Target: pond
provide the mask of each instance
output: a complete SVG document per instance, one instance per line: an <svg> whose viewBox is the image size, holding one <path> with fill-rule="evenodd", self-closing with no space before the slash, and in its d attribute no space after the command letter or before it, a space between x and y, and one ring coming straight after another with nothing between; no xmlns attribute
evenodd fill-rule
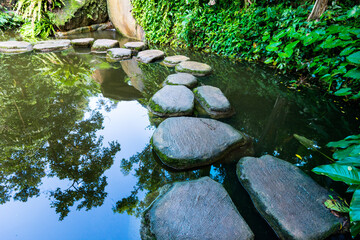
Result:
<svg viewBox="0 0 360 240"><path fill-rule="evenodd" d="M143 64L130 60L110 64L106 62L104 55L92 55L87 48L70 52L38 54L0 55L0 129L0 159L0 221L1 239L140 239L140 212L153 200L152 192L167 183L209 176L224 185L238 209L253 231L257 239L278 239L273 231L257 212L247 194L237 179L234 164L216 164L193 171L175 172L163 166L152 152L150 139L160 120L149 115L146 105L150 97L159 89L167 75L174 73L174 69L163 66L158 63ZM340 104L315 89L295 89L283 83L293 76L278 76L274 70L254 64L239 63L219 56L179 49L162 49L167 55L184 54L194 60L209 64L215 70L211 76L198 78L201 83L219 87L229 99L236 112L231 118L220 120L254 137L256 156L270 154L297 165L323 186L344 194L345 186L310 173L312 168L329 162L325 157L302 146L292 135L297 134L316 141L320 147L331 141L339 140L358 131L359 121L359 109L345 103ZM83 34L79 37L111 38L119 39L121 45L129 40L118 36L113 30L95 33ZM332 154L324 149L325 154ZM13 36L3 36L8 39Z"/></svg>

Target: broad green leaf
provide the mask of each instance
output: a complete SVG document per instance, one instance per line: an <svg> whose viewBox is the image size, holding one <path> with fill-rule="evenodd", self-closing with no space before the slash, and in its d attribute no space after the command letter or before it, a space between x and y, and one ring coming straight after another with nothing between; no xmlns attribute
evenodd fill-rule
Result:
<svg viewBox="0 0 360 240"><path fill-rule="evenodd" d="M356 184L360 184L360 173L358 169L354 167L344 165L340 165L335 163L335 164L324 165L314 168L315 169L311 170L317 174L324 175L329 177L335 181L341 181L349 185Z"/></svg>
<svg viewBox="0 0 360 240"><path fill-rule="evenodd" d="M358 5L355 6L347 12L347 17L350 18L352 17L357 18L359 15L360 17L360 6Z"/></svg>
<svg viewBox="0 0 360 240"><path fill-rule="evenodd" d="M360 221L360 188L356 189L353 195L350 205L350 211L349 216L350 214L350 219L352 222L355 221Z"/></svg>
<svg viewBox="0 0 360 240"><path fill-rule="evenodd" d="M269 44L266 48L267 51L274 51L278 50L278 47L277 46L281 45L282 42L273 42Z"/></svg>
<svg viewBox="0 0 360 240"><path fill-rule="evenodd" d="M360 157L348 157L337 161L336 163L342 165L349 165L353 166L358 167L360 166Z"/></svg>
<svg viewBox="0 0 360 240"><path fill-rule="evenodd" d="M360 222L352 222L350 227L350 231L353 238L355 238L360 232Z"/></svg>
<svg viewBox="0 0 360 240"><path fill-rule="evenodd" d="M347 59L349 62L357 65L360 65L360 51L356 52L348 56Z"/></svg>
<svg viewBox="0 0 360 240"><path fill-rule="evenodd" d="M285 36L287 32L284 30L282 31L281 31L277 34L274 36L273 37L274 41L279 41L279 39Z"/></svg>
<svg viewBox="0 0 360 240"><path fill-rule="evenodd" d="M329 27L327 29L328 34L333 34L342 32L346 30L348 28L341 25L335 24L334 24Z"/></svg>
<svg viewBox="0 0 360 240"><path fill-rule="evenodd" d="M360 99L360 92L357 94L352 96L350 99Z"/></svg>
<svg viewBox="0 0 360 240"><path fill-rule="evenodd" d="M338 150L333 154L333 158L336 159L343 159L349 157L355 157L359 156L360 152L360 145L353 145L347 148L342 150Z"/></svg>
<svg viewBox="0 0 360 240"><path fill-rule="evenodd" d="M352 140L345 139L343 140L342 140L334 142L330 142L326 145L327 147L342 148L346 148L353 144L360 144L360 140L356 139Z"/></svg>
<svg viewBox="0 0 360 240"><path fill-rule="evenodd" d="M334 95L339 96L346 96L351 94L352 93L351 88L343 88L339 90L334 93Z"/></svg>
<svg viewBox="0 0 360 240"><path fill-rule="evenodd" d="M344 77L347 77L355 79L360 79L360 70L359 68L355 68L353 69L352 69L345 74Z"/></svg>
<svg viewBox="0 0 360 240"><path fill-rule="evenodd" d="M297 41L290 43L285 46L284 50L287 56L287 58L291 57L292 53L293 55L293 51L294 47L301 41Z"/></svg>
<svg viewBox="0 0 360 240"><path fill-rule="evenodd" d="M279 52L278 55L279 57L284 58L289 58L290 57L287 53L281 52Z"/></svg>
<svg viewBox="0 0 360 240"><path fill-rule="evenodd" d="M348 193L352 193L357 189L359 185L350 185L347 190L346 192Z"/></svg>
<svg viewBox="0 0 360 240"><path fill-rule="evenodd" d="M344 47L349 44L353 42L351 41L343 41L339 39L332 35L329 35L327 39L322 43L320 45L321 48L328 49L339 47Z"/></svg>
<svg viewBox="0 0 360 240"><path fill-rule="evenodd" d="M345 33L341 32L340 34L339 32L339 38L343 40L350 40L351 38L350 33L346 32Z"/></svg>
<svg viewBox="0 0 360 240"><path fill-rule="evenodd" d="M271 57L267 59L263 62L266 64L272 63L273 61L273 57Z"/></svg>
<svg viewBox="0 0 360 240"><path fill-rule="evenodd" d="M356 135L351 135L346 137L345 140L351 140L349 139L353 140L355 140L353 139L357 140L355 139L360 140L360 134Z"/></svg>
<svg viewBox="0 0 360 240"><path fill-rule="evenodd" d="M351 46L346 48L340 52L340 56L343 56L348 55L354 51L355 49L355 48Z"/></svg>

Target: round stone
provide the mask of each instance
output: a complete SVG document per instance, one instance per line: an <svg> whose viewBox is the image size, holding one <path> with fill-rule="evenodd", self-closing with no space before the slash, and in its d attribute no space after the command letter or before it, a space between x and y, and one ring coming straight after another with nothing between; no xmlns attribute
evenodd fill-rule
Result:
<svg viewBox="0 0 360 240"><path fill-rule="evenodd" d="M212 119L188 117L167 118L162 122L155 131L152 138L153 149L163 163L171 168L181 170L194 168L211 164L219 160L225 159L228 161L238 160L243 156L253 155L252 143L251 139L245 134L238 131L229 125Z"/></svg>
<svg viewBox="0 0 360 240"><path fill-rule="evenodd" d="M180 116L187 115L191 115L193 111L194 105L194 95L191 90L190 90L184 86L177 86L167 85L154 94L154 96L150 99L148 107L150 111L154 114L158 116L165 117Z"/></svg>
<svg viewBox="0 0 360 240"><path fill-rule="evenodd" d="M220 89L212 86L202 86L195 88L193 91L195 95L197 101L199 102L201 106L210 116L215 118L228 117L234 114L234 110L231 107L230 103Z"/></svg>
<svg viewBox="0 0 360 240"><path fill-rule="evenodd" d="M145 43L143 42L128 42L124 44L124 47L129 49L137 51L141 51L141 50L145 49Z"/></svg>
<svg viewBox="0 0 360 240"><path fill-rule="evenodd" d="M183 72L192 74L196 76L204 76L210 74L212 70L212 68L208 65L207 64L193 61L184 61L180 63L175 67L176 72Z"/></svg>
<svg viewBox="0 0 360 240"><path fill-rule="evenodd" d="M168 76L164 82L164 85L183 85L189 88L194 88L198 83L196 77L191 74L185 73L175 73L177 74L172 74Z"/></svg>
<svg viewBox="0 0 360 240"><path fill-rule="evenodd" d="M144 213L141 228L141 239L156 239L161 240L170 239L174 240L193 239L198 239L249 240L254 239L254 235L247 224L238 211L227 192L221 184L207 177L196 180L185 182L178 182L171 185L166 185L159 190L160 195Z"/></svg>
<svg viewBox="0 0 360 240"><path fill-rule="evenodd" d="M181 62L190 60L190 58L182 55L175 55L177 56L172 56L166 57L162 63L164 65L169 67L173 67L175 66Z"/></svg>
<svg viewBox="0 0 360 240"><path fill-rule="evenodd" d="M0 52L7 53L23 53L32 51L33 47L32 44L29 43L24 41L7 41L3 42L0 42Z"/></svg>
<svg viewBox="0 0 360 240"><path fill-rule="evenodd" d="M148 63L153 62L157 60L163 59L164 57L164 52L159 50L147 50L139 52L136 58L137 60L142 62L144 63Z"/></svg>
<svg viewBox="0 0 360 240"><path fill-rule="evenodd" d="M106 53L107 50L111 48L115 48L119 46L119 42L117 40L109 39L97 39L93 44L91 51L95 53Z"/></svg>
<svg viewBox="0 0 360 240"><path fill-rule="evenodd" d="M92 43L93 45L94 39L95 38L83 38L79 39L73 39L71 40L71 44L75 47L91 47Z"/></svg>
<svg viewBox="0 0 360 240"><path fill-rule="evenodd" d="M45 52L60 51L68 49L71 47L71 41L69 40L51 40L47 41L42 41L33 46L34 51L39 52Z"/></svg>
<svg viewBox="0 0 360 240"><path fill-rule="evenodd" d="M120 61L126 59L130 59L132 55L132 53L130 49L120 48L112 48L107 50L107 54L106 57L107 61L111 62L115 62Z"/></svg>

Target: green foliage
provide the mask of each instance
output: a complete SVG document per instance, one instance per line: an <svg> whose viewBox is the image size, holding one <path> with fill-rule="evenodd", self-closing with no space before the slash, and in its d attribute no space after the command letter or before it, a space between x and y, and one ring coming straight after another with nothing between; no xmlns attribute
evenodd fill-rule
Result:
<svg viewBox="0 0 360 240"><path fill-rule="evenodd" d="M242 7L243 1L232 1L225 4L218 4L210 6L198 0L165 1L133 0L133 15L144 29L148 40L154 43L191 47L249 61L263 61L283 73L296 72L313 80L320 80L320 84L332 94L349 97L353 99L359 98L358 93L360 87L359 80L359 71L356 67L359 63L358 51L360 44L358 39L360 35L359 21L360 7L346 2L346 6L353 6L349 8L333 5L324 13L319 21L310 22L306 20L311 10L312 5L304 5L297 7L292 7L288 4L269 5L259 0L260 5L253 4L247 8Z"/></svg>
<svg viewBox="0 0 360 240"><path fill-rule="evenodd" d="M11 14L7 12L1 12L1 5L0 8L0 31L9 29L14 28L15 28L21 25L22 21L21 17L15 14Z"/></svg>
<svg viewBox="0 0 360 240"><path fill-rule="evenodd" d="M326 145L329 147L337 148L332 157L337 160L334 164L320 166L313 169L315 173L327 176L336 181L341 181L345 183L350 186L348 192L354 192L350 205L349 213L351 222L351 228L350 228L352 236L354 237L359 234L360 230L360 170L356 167L360 167L360 135L353 135L345 138L345 139L335 142L331 142Z"/></svg>

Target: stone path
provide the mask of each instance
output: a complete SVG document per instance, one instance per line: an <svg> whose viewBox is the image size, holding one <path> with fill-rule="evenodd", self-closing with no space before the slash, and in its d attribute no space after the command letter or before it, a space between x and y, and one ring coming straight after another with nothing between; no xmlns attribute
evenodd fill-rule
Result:
<svg viewBox="0 0 360 240"><path fill-rule="evenodd" d="M61 51L69 49L71 46L71 41L69 40L49 40L47 41L42 41L34 45L33 50L36 52L46 52Z"/></svg>
<svg viewBox="0 0 360 240"><path fill-rule="evenodd" d="M323 239L340 229L341 220L333 215L323 204L329 197L330 193L305 174L298 168L290 163L274 157L267 155L260 158L247 157L241 159L237 165L237 174L240 181L251 197L256 208L272 227L281 239L296 239L300 240Z"/></svg>
<svg viewBox="0 0 360 240"><path fill-rule="evenodd" d="M0 52L5 53L23 53L32 51L33 47L30 43L22 41L8 41L6 42L0 42Z"/></svg>
<svg viewBox="0 0 360 240"><path fill-rule="evenodd" d="M190 58L182 55L178 55L174 56L169 56L164 59L162 63L164 65L170 67L174 67L178 64L184 61L190 60Z"/></svg>
<svg viewBox="0 0 360 240"><path fill-rule="evenodd" d="M181 240L185 239L198 240L207 239L212 240L249 240L254 239L254 235L240 214L223 186L208 177L204 177L197 180L177 183L163 187L160 195L157 199L144 214L141 227L141 235L142 239L173 240Z"/></svg>
<svg viewBox="0 0 360 240"><path fill-rule="evenodd" d="M91 47L95 40L93 39L95 38L81 38L79 39L73 39L71 40L71 44L75 47Z"/></svg>
<svg viewBox="0 0 360 240"><path fill-rule="evenodd" d="M197 101L206 112L208 114L213 118L221 118L228 117L234 114L234 111L231 106L230 103L220 89L212 86L202 86L195 88L193 91L195 95Z"/></svg>
<svg viewBox="0 0 360 240"><path fill-rule="evenodd" d="M148 105L148 109L154 114L161 117L167 117L178 116L191 115L193 111L194 105L194 95L191 90L184 86L166 85L156 93L154 95L150 100Z"/></svg>
<svg viewBox="0 0 360 240"><path fill-rule="evenodd" d="M107 53L106 57L107 61L112 62L116 62L127 59L130 59L132 55L132 51L130 49L120 48L112 48L107 50Z"/></svg>
<svg viewBox="0 0 360 240"><path fill-rule="evenodd" d="M144 51L140 51L136 57L137 60L144 63L148 63L153 62L157 60L160 60L164 58L164 52L159 50L146 50Z"/></svg>
<svg viewBox="0 0 360 240"><path fill-rule="evenodd" d="M119 47L119 43L117 40L109 39L97 39L93 44L91 50L92 52L97 53L106 53L108 49L113 48Z"/></svg>
<svg viewBox="0 0 360 240"><path fill-rule="evenodd" d="M133 50L131 51L136 51L136 52L144 50L146 46L144 42L128 42L124 44L124 47Z"/></svg>
<svg viewBox="0 0 360 240"><path fill-rule="evenodd" d="M177 74L172 74L167 77L164 82L163 85L183 85L189 88L194 88L198 83L197 78L194 76L190 74L186 73L175 73Z"/></svg>
<svg viewBox="0 0 360 240"><path fill-rule="evenodd" d="M180 170L193 168L208 165L226 158L227 161L236 161L243 156L249 156L253 154L252 141L247 135L238 131L229 125L212 119L188 117L178 117L174 118L169 118L162 122L155 131L152 138L152 142L153 148L163 163L171 168Z"/></svg>
<svg viewBox="0 0 360 240"><path fill-rule="evenodd" d="M204 63L201 63L193 61L182 61L184 62L180 62L175 68L176 72L183 72L192 74L196 76L205 76L210 74L212 70L212 68L208 65Z"/></svg>

